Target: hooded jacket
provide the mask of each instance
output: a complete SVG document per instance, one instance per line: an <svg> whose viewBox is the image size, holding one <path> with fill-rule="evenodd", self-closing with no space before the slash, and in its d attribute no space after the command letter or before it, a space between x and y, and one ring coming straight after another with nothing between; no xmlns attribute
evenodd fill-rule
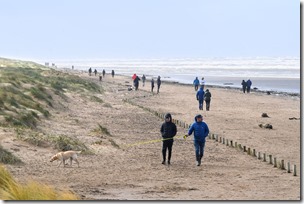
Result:
<svg viewBox="0 0 304 204"><path fill-rule="evenodd" d="M206 123L202 121L203 122L197 122L197 115L195 118L195 122L193 123L189 129L188 134L189 135L191 135L193 132L194 130L194 140L205 142L205 137L207 137L209 133L209 129Z"/></svg>
<svg viewBox="0 0 304 204"><path fill-rule="evenodd" d="M204 95L205 93L202 87L199 89L199 92L198 90L196 96L197 100L204 100Z"/></svg>
<svg viewBox="0 0 304 204"><path fill-rule="evenodd" d="M170 113L167 113L165 116L165 118L169 117L170 118L169 122L165 121L162 125L160 131L162 135L163 138L172 138L176 135L177 131L176 125L173 123L172 122L172 117Z"/></svg>

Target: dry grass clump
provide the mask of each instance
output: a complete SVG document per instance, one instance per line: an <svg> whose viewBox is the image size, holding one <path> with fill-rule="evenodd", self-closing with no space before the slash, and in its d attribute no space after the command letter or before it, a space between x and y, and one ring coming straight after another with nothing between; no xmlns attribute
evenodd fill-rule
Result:
<svg viewBox="0 0 304 204"><path fill-rule="evenodd" d="M54 188L47 185L32 181L28 182L27 184L23 185L15 181L13 177L10 174L4 167L5 166L0 165L0 196L1 200L79 200L79 198L74 194L69 191L56 191Z"/></svg>

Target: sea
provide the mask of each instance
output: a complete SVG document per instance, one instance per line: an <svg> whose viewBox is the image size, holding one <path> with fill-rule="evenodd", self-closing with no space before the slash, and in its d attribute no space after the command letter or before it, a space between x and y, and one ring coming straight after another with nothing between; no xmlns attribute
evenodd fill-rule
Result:
<svg viewBox="0 0 304 204"><path fill-rule="evenodd" d="M113 70L118 74L132 77L134 73L141 77L144 73L148 79L160 77L164 81L168 81L186 84L193 84L194 80L197 76L200 80L203 76L207 87L209 85L215 86L237 88L241 88L241 84L242 80L247 81L249 78L252 82L252 88L256 90L281 92L300 95L301 78L300 61L300 57L265 57L231 58L211 58L199 58L155 59L96 59L62 60L54 60L50 63L59 68L68 68L78 70L86 71L91 67L101 73L103 69L109 74Z"/></svg>

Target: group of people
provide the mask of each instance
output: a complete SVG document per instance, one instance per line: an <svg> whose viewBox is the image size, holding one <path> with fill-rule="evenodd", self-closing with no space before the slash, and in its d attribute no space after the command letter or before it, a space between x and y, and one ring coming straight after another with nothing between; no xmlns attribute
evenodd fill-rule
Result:
<svg viewBox="0 0 304 204"><path fill-rule="evenodd" d="M186 133L185 137L189 137L192 133L194 133L194 137L193 142L194 140L195 153L196 161L196 165L199 166L201 165L201 161L203 157L204 153L205 143L205 139L208 135L209 134L209 130L208 125L204 122L203 121L203 115L199 114L195 116L194 121L190 127L187 134ZM161 126L160 131L163 139L162 152L162 158L163 156L162 164L166 164L166 160L168 165L171 165L172 148L174 140L174 136L176 136L177 130L176 126L172 121L172 116L169 112L165 116L165 121ZM166 153L168 149L168 158L166 154Z"/></svg>
<svg viewBox="0 0 304 204"><path fill-rule="evenodd" d="M138 90L139 85L139 81L141 80L136 74L133 74L132 78L134 87L135 87L135 90ZM161 83L161 78L162 77L158 76L156 81L157 85L157 94L158 94L160 89ZM154 88L155 85L154 84L155 82L153 78L151 80L151 91L153 94ZM143 84L143 88L145 85L146 77L143 73L142 79Z"/></svg>
<svg viewBox="0 0 304 204"><path fill-rule="evenodd" d="M249 92L250 94L250 91L252 83L250 79L248 79L245 83L245 80L242 80L241 86L242 85L243 92L244 94L246 90L248 94Z"/></svg>
<svg viewBox="0 0 304 204"><path fill-rule="evenodd" d="M194 87L196 92L196 98L199 103L199 110L203 110L203 106L204 100L206 103L206 110L209 111L210 109L211 96L211 92L207 88L205 92L204 90L205 86L205 81L203 76L200 82L197 76L193 82ZM198 90L199 85L200 85L200 89Z"/></svg>
<svg viewBox="0 0 304 204"><path fill-rule="evenodd" d="M99 77L100 82L101 81L103 76L104 78L106 73L105 69L103 69L102 73L102 77L100 74ZM89 75L90 77L92 73L92 68L90 67L88 71ZM115 73L115 72L113 69L111 72L112 77L114 77ZM95 76L96 76L98 72L97 69L94 69L94 72ZM74 69L74 66L73 67Z"/></svg>

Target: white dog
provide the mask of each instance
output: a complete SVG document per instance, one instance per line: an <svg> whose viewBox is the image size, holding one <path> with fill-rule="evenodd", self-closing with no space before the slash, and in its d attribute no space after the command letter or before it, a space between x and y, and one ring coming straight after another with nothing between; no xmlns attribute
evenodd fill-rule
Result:
<svg viewBox="0 0 304 204"><path fill-rule="evenodd" d="M75 151L69 150L71 151L60 152L54 155L50 160L50 162L52 162L56 160L60 161L59 165L58 166L58 167L63 163L64 168L66 164L65 165L65 160L71 159L70 160L70 167L72 164L72 160L74 160L78 165L79 168L79 163L77 159L77 153L81 153L81 151Z"/></svg>

